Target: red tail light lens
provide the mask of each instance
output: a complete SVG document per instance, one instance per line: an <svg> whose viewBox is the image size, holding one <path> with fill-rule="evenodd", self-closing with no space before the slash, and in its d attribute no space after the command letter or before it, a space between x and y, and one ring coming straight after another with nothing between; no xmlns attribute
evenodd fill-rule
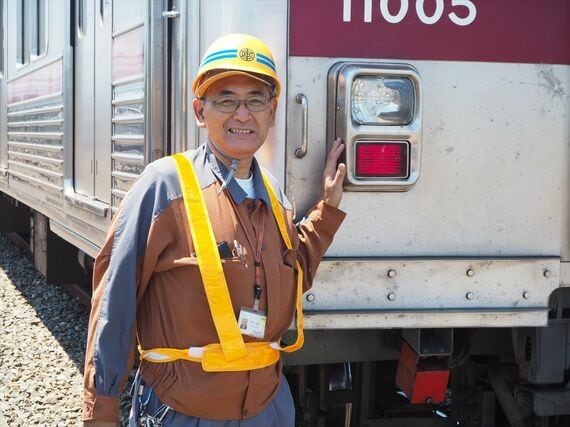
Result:
<svg viewBox="0 0 570 427"><path fill-rule="evenodd" d="M409 150L407 142L357 142L355 146L355 176L360 177L389 178L406 178L408 175L408 166Z"/></svg>

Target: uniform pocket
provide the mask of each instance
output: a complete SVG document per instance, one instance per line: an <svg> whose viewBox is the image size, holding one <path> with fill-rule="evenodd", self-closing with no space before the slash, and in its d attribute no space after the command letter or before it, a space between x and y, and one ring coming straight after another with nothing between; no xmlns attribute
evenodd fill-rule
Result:
<svg viewBox="0 0 570 427"><path fill-rule="evenodd" d="M285 265L293 268L296 269L297 263L297 259L298 251L293 249L286 249L282 254L282 258L284 266Z"/></svg>

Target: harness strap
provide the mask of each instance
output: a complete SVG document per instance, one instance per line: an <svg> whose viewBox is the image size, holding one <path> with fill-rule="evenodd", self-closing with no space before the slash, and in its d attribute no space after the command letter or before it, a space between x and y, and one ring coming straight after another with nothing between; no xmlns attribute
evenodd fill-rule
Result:
<svg viewBox="0 0 570 427"><path fill-rule="evenodd" d="M297 337L296 341L289 346L280 349L280 350L288 353L293 352L301 348L304 343L304 334L303 330L304 322L302 308L302 302L301 298L303 291L302 287L303 283L303 271L299 262L300 261L296 261L296 265L298 272L297 278L296 301L296 315ZM262 174L264 185L268 192L270 198L271 206L283 240L288 250L292 250L292 244L288 234L283 216L277 213L281 211L279 202L272 186L268 180L265 174Z"/></svg>
<svg viewBox="0 0 570 427"><path fill-rule="evenodd" d="M280 345L276 342L250 342L246 344L247 354L244 358L231 361L226 360L220 344L210 344L203 347L191 347L187 349L157 348L141 352L141 358L150 362L157 363L165 363L177 360L185 360L193 362L201 363L203 370L207 372L234 371L242 371L258 369L273 365L278 362Z"/></svg>
<svg viewBox="0 0 570 427"><path fill-rule="evenodd" d="M172 156L176 166L195 250L208 302L220 343L209 344L203 347L191 347L187 349L159 348L143 350L139 344L140 358L155 363L163 363L179 360L184 360L201 363L204 370L209 372L253 370L273 365L279 360L279 351L292 352L302 347L304 341L302 304L301 300L303 277L303 271L299 262L296 262L297 272L296 321L297 327L297 340L291 345L283 348L276 342L252 342L244 343L234 313L217 246L201 189L191 162L181 153ZM269 194L272 210L283 240L288 249L293 249L287 230L278 199L266 176L262 173L264 185Z"/></svg>
<svg viewBox="0 0 570 427"><path fill-rule="evenodd" d="M179 153L172 156L175 161L182 191L184 204L194 244L194 247L208 302L214 323L226 360L230 361L245 357L247 353L243 339L236 321L226 280L224 274L211 223L206 208L205 200L193 167L188 159L183 154Z"/></svg>

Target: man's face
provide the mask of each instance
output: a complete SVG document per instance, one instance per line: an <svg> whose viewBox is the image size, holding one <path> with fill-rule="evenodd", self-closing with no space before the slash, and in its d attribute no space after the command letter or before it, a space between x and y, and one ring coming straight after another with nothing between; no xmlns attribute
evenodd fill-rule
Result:
<svg viewBox="0 0 570 427"><path fill-rule="evenodd" d="M200 126L206 128L209 138L218 150L227 157L240 160L253 157L255 153L263 144L267 136L268 131L274 124L277 101L270 98L269 86L246 76L231 76L216 82L208 88L204 96L205 100L194 100L193 107ZM267 108L262 111L250 112L242 101L237 110L229 113L220 111L213 102L230 98L244 100L251 97L268 100Z"/></svg>

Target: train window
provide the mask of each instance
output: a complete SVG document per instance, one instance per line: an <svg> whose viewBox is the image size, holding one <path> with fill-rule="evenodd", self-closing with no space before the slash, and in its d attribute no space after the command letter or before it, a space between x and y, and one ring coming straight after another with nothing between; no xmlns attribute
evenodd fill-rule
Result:
<svg viewBox="0 0 570 427"><path fill-rule="evenodd" d="M29 41L29 51L31 57L38 56L38 32L39 32L37 27L38 19L37 0L36 1L26 2L27 6L25 11L28 15L27 17L25 29L28 33Z"/></svg>
<svg viewBox="0 0 570 427"><path fill-rule="evenodd" d="M21 65L25 63L25 56L24 45L25 47L24 38L24 1L19 1L17 4L17 46L16 51L17 59L17 63Z"/></svg>
<svg viewBox="0 0 570 427"><path fill-rule="evenodd" d="M37 57L41 56L46 53L47 47L47 12L47 0L38 0L30 2L30 15L29 19L30 25L30 51L31 59L33 60Z"/></svg>
<svg viewBox="0 0 570 427"><path fill-rule="evenodd" d="M22 0L17 3L17 63L22 66L44 55L47 51L47 0Z"/></svg>
<svg viewBox="0 0 570 427"><path fill-rule="evenodd" d="M80 33L83 37L87 34L88 28L87 29L88 21L88 9L87 0L80 0L78 3L79 7L78 11L79 15L79 27Z"/></svg>

